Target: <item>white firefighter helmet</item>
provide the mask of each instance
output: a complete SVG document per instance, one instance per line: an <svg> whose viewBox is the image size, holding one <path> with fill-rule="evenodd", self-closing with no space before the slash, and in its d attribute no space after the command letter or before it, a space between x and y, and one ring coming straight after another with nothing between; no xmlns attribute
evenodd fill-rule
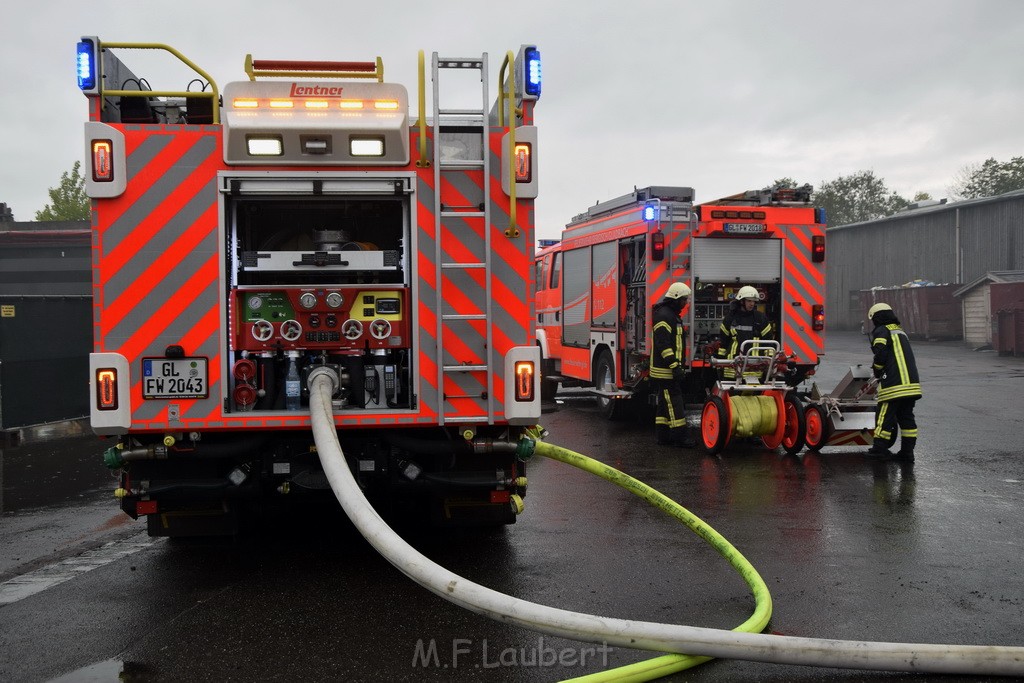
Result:
<svg viewBox="0 0 1024 683"><path fill-rule="evenodd" d="M665 298L674 300L676 299L687 298L691 295L691 290L689 286L682 282L675 282L670 286L665 295Z"/></svg>
<svg viewBox="0 0 1024 683"><path fill-rule="evenodd" d="M747 299L751 299L757 301L760 297L758 291L753 286L742 286L736 295L736 300L742 301Z"/></svg>
<svg viewBox="0 0 1024 683"><path fill-rule="evenodd" d="M883 303L875 303L868 311L868 317L869 319L873 318L876 314L882 311L891 311L893 310L889 304Z"/></svg>

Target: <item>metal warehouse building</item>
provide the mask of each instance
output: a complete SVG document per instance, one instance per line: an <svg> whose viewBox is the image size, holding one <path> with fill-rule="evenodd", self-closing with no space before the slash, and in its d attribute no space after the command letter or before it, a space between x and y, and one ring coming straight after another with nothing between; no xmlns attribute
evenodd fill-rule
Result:
<svg viewBox="0 0 1024 683"><path fill-rule="evenodd" d="M88 414L88 357L92 341L91 295L91 234L89 221L37 222L0 221L0 430L77 418ZM38 400L45 393L46 401Z"/></svg>
<svg viewBox="0 0 1024 683"><path fill-rule="evenodd" d="M1024 189L993 197L929 206L901 212L883 219L835 227L828 230L827 285L827 310L830 329L849 330L860 329L864 316L859 292L876 287L895 287L916 279L958 286L983 278L988 272L1024 270Z"/></svg>

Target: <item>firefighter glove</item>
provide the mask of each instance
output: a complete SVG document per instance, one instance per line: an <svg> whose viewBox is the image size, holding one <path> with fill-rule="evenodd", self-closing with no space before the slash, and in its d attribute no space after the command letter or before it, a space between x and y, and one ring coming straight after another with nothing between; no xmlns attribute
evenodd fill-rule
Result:
<svg viewBox="0 0 1024 683"><path fill-rule="evenodd" d="M685 368L681 365L677 365L672 368L673 378L677 380L683 380L685 376Z"/></svg>

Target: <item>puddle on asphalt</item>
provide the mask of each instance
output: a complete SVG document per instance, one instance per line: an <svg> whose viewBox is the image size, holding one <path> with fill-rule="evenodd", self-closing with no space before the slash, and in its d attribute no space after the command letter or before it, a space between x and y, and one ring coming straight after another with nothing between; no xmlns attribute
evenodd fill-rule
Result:
<svg viewBox="0 0 1024 683"><path fill-rule="evenodd" d="M65 674L56 678L51 679L46 683L83 683L138 682L154 680L153 672L148 665L112 659L90 665Z"/></svg>

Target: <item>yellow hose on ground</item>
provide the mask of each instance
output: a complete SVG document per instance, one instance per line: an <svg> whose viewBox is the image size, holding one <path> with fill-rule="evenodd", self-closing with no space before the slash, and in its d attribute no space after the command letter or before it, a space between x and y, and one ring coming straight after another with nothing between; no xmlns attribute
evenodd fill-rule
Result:
<svg viewBox="0 0 1024 683"><path fill-rule="evenodd" d="M749 618L733 630L742 632L759 633L767 626L772 613L772 600L767 586L756 570L733 545L702 520L682 506L640 481L610 466L570 450L540 441L538 431L531 431L530 436L534 441L534 453L575 467L598 476L621 487L643 499L672 517L680 521L716 550L741 576L751 589L755 602L755 610ZM696 666L712 659L711 657L674 654L669 654L633 664L572 679L576 683L639 683L652 680Z"/></svg>

